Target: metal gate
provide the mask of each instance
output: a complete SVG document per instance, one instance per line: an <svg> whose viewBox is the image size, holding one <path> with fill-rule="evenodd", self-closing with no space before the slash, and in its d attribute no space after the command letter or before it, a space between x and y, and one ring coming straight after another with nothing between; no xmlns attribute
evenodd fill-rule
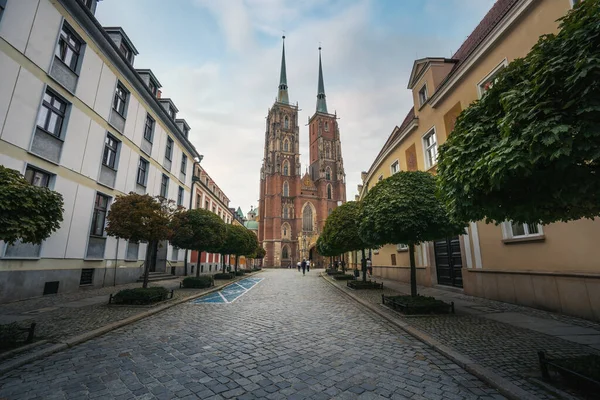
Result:
<svg viewBox="0 0 600 400"><path fill-rule="evenodd" d="M456 237L440 240L434 242L436 268L438 284L463 288L462 271L462 261L459 237Z"/></svg>

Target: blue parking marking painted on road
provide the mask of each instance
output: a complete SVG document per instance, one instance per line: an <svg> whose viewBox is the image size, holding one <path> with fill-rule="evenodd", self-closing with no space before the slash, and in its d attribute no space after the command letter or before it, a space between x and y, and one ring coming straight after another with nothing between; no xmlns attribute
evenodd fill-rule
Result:
<svg viewBox="0 0 600 400"><path fill-rule="evenodd" d="M232 283L217 293L213 293L192 301L193 304L207 303L220 304L233 302L253 288L257 284L265 278L248 278Z"/></svg>

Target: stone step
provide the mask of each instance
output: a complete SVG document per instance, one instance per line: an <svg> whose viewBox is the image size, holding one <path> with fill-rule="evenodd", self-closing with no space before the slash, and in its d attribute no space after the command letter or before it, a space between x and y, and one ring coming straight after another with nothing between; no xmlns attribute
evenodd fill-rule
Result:
<svg viewBox="0 0 600 400"><path fill-rule="evenodd" d="M153 281L169 280L178 279L178 276L160 272L150 272L149 274L148 281L152 282ZM139 282L143 282L143 276L139 276L141 277L136 281Z"/></svg>

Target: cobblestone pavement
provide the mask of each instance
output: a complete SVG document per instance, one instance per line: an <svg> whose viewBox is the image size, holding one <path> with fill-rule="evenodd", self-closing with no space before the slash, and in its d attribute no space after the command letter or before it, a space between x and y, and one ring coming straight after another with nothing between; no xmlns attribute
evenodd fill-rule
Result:
<svg viewBox="0 0 600 400"><path fill-rule="evenodd" d="M438 400L445 399L503 399L498 393L435 351L345 297L312 271L304 277L294 270L270 270L259 274L264 280L232 304L182 304L156 315L18 369L0 379L0 398L17 399L170 399L174 398L195 399L263 398L272 399L372 399L377 398Z"/></svg>
<svg viewBox="0 0 600 400"><path fill-rule="evenodd" d="M123 289L140 287L142 283L133 283L124 285L87 290L53 296L48 296L0 305L0 322L6 323L14 320L18 321L20 325L24 326L36 321L36 340L45 339L52 342L90 331L148 310L148 308L138 307L120 307L108 306L108 295ZM163 286L170 290L179 288L180 279L150 282L148 286ZM174 300L206 291L208 289L184 289L174 290ZM95 304L77 306L74 302L97 297L99 302Z"/></svg>
<svg viewBox="0 0 600 400"><path fill-rule="evenodd" d="M487 368L541 399L555 399L559 398L540 387L535 381L540 377L537 352L542 350L555 357L572 356L599 352L589 347L531 330L492 320L475 315L463 314L458 310L456 315L406 316L381 306L384 311L398 318ZM387 280L384 284L384 290L351 290L346 287L344 282L339 282L327 277L332 282L342 289L374 304L381 305L381 294L388 296L410 293L410 287L406 284L393 285L406 290L398 291L390 288ZM475 299L476 304L492 307L496 310L518 311L538 317L549 313L520 306L467 296L457 293L449 293L444 291L449 297L462 300ZM566 316L552 318L563 321L576 321L580 327L598 325L591 321L586 325L584 320ZM419 288L419 293L425 295L436 295L432 291L425 288Z"/></svg>

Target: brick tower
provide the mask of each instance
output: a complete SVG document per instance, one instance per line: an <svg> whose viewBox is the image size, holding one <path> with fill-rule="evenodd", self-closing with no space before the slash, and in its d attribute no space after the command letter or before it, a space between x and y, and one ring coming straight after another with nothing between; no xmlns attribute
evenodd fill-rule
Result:
<svg viewBox="0 0 600 400"><path fill-rule="evenodd" d="M285 43L283 46L278 95L266 118L264 157L261 172L259 208L259 241L267 252L263 263L265 267L284 267L295 263L303 258L311 258L315 264L321 263L321 257L316 253L314 246L328 215L337 205L339 201L345 202L345 174L343 168L340 139L336 115L327 113L320 52L319 54L319 77L316 113L309 119L310 169L301 177L299 142L298 106L289 103L285 58Z"/></svg>

